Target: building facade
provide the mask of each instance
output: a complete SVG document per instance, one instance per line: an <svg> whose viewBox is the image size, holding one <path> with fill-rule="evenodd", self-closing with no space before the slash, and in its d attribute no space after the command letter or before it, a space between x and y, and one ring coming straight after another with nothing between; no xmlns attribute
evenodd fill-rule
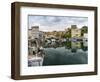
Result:
<svg viewBox="0 0 100 82"><path fill-rule="evenodd" d="M39 38L39 26L32 26L32 31L31 29L32 36L31 34L32 39Z"/></svg>
<svg viewBox="0 0 100 82"><path fill-rule="evenodd" d="M77 38L81 37L81 29L78 29L76 25L72 25L71 28L71 37L73 38Z"/></svg>

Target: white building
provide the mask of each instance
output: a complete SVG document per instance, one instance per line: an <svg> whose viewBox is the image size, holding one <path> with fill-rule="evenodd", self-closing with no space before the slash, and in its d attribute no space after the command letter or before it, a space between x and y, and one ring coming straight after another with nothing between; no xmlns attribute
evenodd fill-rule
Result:
<svg viewBox="0 0 100 82"><path fill-rule="evenodd" d="M84 33L83 38L83 46L88 46L88 34L86 33Z"/></svg>
<svg viewBox="0 0 100 82"><path fill-rule="evenodd" d="M32 29L28 29L28 39L32 39L39 38L39 27L37 26L33 26Z"/></svg>
<svg viewBox="0 0 100 82"><path fill-rule="evenodd" d="M31 39L39 38L39 26L34 26L32 27L31 36L32 38Z"/></svg>

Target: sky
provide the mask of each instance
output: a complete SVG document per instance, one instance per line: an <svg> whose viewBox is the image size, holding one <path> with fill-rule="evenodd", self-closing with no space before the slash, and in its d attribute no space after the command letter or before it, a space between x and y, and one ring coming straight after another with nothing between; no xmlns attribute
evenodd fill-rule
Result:
<svg viewBox="0 0 100 82"><path fill-rule="evenodd" d="M45 16L41 15L40 16L38 15L39 16L35 15L29 15L28 18L28 27L30 30L32 26L39 26L39 30L42 31L47 31L45 32L52 31L63 31L69 27L71 27L71 25L77 25L78 28L81 28L83 26L88 26L88 18L86 17L78 17L64 16L47 16L43 15Z"/></svg>

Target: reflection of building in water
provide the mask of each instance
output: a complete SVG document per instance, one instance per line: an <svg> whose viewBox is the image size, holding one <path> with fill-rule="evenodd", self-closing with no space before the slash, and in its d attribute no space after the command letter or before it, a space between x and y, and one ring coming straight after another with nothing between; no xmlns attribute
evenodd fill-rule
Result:
<svg viewBox="0 0 100 82"><path fill-rule="evenodd" d="M81 48L81 42L71 42L71 48Z"/></svg>
<svg viewBox="0 0 100 82"><path fill-rule="evenodd" d="M73 38L77 38L81 37L81 29L78 29L76 25L72 25L71 28L71 37Z"/></svg>

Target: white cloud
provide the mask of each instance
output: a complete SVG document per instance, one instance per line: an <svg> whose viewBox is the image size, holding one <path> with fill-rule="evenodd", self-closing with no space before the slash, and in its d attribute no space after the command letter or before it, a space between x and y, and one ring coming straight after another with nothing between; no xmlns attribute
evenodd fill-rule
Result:
<svg viewBox="0 0 100 82"><path fill-rule="evenodd" d="M31 28L33 26L38 25L40 30L43 31L52 31L57 30L55 31L60 30L61 30L61 31L70 26L70 25L74 25L73 24L78 26L80 28L85 25L87 26L88 18L84 17L76 17L62 16L37 16L31 15L31 17L30 15L28 19L29 23L29 28Z"/></svg>

